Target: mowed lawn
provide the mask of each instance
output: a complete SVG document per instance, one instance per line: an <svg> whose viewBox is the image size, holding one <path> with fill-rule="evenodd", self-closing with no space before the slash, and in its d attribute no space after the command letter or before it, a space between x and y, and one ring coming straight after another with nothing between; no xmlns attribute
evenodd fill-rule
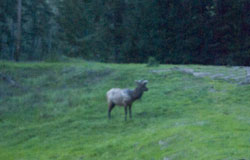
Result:
<svg viewBox="0 0 250 160"><path fill-rule="evenodd" d="M241 85L233 79L226 80L207 77L198 77L171 69L178 67L187 68L202 71L225 71L225 74L245 74L243 69L236 70L231 67L215 66L185 65L180 66L170 65L161 65L157 67L148 67L144 64L108 64L74 60L69 62L59 62L55 63L39 62L28 63L0 62L0 74L9 76L15 83L14 87L7 81L0 77L0 160L137 160L229 160L250 159L250 85ZM141 100L136 101L133 105L133 119L124 121L124 109L116 106L112 113L112 119L108 121L107 114L106 92L111 88L135 88L134 80L145 79L149 81L148 85L149 91L144 94Z"/></svg>

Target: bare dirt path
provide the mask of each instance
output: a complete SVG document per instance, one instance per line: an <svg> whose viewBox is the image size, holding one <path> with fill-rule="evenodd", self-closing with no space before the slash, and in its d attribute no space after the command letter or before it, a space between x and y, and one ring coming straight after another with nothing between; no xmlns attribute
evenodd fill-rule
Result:
<svg viewBox="0 0 250 160"><path fill-rule="evenodd" d="M239 84L250 84L250 67L244 67L236 66L234 67L215 67L208 70L206 68L206 70L202 68L194 68L178 67L174 67L167 69L151 70L150 72L154 73L159 74L166 72L171 72L175 71L180 72L185 74L189 74L199 78L208 77L212 79L218 79L235 82Z"/></svg>

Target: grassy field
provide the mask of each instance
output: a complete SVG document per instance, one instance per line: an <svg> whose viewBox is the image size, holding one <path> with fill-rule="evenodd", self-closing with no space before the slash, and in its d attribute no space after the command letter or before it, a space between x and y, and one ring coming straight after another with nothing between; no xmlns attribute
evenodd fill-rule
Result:
<svg viewBox="0 0 250 160"><path fill-rule="evenodd" d="M144 64L106 64L82 61L78 61L51 63L15 63L1 61L0 66L0 72L12 78L18 84L14 87L6 80L0 79L0 160L121 160L231 160L250 159L250 85L240 85L234 80L215 79L208 77L198 77L173 70L170 68L181 67L204 72L220 72L241 77L246 73L243 68L235 69L228 67L189 65L176 66L172 65L161 65L157 67L148 67ZM124 121L124 108L116 107L112 112L112 119L108 120L107 116L106 91L113 87L128 88L135 87L134 80L147 79L149 91L144 94L141 100L135 102L133 106L133 120Z"/></svg>

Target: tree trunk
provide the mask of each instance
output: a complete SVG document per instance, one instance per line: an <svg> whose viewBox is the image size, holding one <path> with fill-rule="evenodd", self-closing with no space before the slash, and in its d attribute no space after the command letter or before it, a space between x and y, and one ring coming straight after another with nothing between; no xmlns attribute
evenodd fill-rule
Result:
<svg viewBox="0 0 250 160"><path fill-rule="evenodd" d="M16 45L16 49L14 57L16 61L20 61L19 60L21 49L21 22L22 14L21 16L22 12L22 0L18 0L17 11L17 30Z"/></svg>
<svg viewBox="0 0 250 160"><path fill-rule="evenodd" d="M115 62L117 63L121 62L122 57L121 56L121 46L123 42L123 38L124 38L122 34L121 30L123 23L123 16L125 8L125 2L122 0L120 0L115 3L114 16L114 26L115 28L114 37L115 47L114 45L115 51Z"/></svg>

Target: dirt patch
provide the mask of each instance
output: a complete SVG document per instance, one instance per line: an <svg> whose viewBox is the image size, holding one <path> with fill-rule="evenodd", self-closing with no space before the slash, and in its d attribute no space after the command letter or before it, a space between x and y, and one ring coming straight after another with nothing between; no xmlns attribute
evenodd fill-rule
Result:
<svg viewBox="0 0 250 160"><path fill-rule="evenodd" d="M240 84L244 85L245 84L250 84L250 67L244 67L246 71L246 76L245 80L240 83Z"/></svg>
<svg viewBox="0 0 250 160"><path fill-rule="evenodd" d="M178 67L174 67L169 69L153 70L149 71L152 73L156 73L173 72L180 72L180 73L192 75L192 76L200 78L208 77L212 79L216 79L235 82L239 84L250 84L250 67L243 67L235 66L228 70L229 71L225 73L223 70L219 69L215 71L215 68L214 71L195 71L195 69ZM241 73L243 69L244 70L246 71L246 74L242 73L243 74L238 74L239 70Z"/></svg>

